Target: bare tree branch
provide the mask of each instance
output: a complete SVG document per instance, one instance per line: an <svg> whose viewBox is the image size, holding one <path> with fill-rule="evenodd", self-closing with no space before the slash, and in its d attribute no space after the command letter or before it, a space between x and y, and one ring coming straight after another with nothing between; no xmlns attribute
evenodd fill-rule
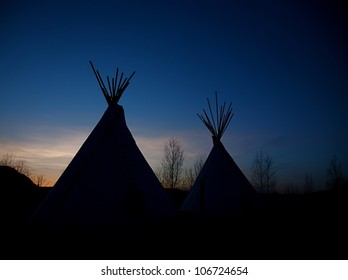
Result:
<svg viewBox="0 0 348 280"><path fill-rule="evenodd" d="M26 161L22 159L17 158L15 155L6 153L8 154L3 155L3 157L0 162L0 165L8 166L13 168L19 172L20 173L28 177L31 177L32 173L32 172Z"/></svg>
<svg viewBox="0 0 348 280"><path fill-rule="evenodd" d="M276 170L274 165L275 165L274 161L270 155L266 153L264 153L262 149L256 154L256 156L252 163L252 181L255 187L261 191L259 192L270 192L272 188L274 188L276 184L276 176L277 170Z"/></svg>
<svg viewBox="0 0 348 280"><path fill-rule="evenodd" d="M162 183L164 187L173 188L177 188L182 179L181 176L183 172L184 154L181 143L173 136L164 146L163 150L164 154L161 164L161 175Z"/></svg>
<svg viewBox="0 0 348 280"><path fill-rule="evenodd" d="M187 189L191 189L204 164L206 159L206 156L201 154L195 160L193 164L193 166L186 168L185 171L184 185L183 187Z"/></svg>
<svg viewBox="0 0 348 280"><path fill-rule="evenodd" d="M330 163L327 173L328 179L327 184L329 189L335 189L342 188L345 184L345 178L344 178L342 173L341 162L339 161L338 160L336 156L334 156Z"/></svg>

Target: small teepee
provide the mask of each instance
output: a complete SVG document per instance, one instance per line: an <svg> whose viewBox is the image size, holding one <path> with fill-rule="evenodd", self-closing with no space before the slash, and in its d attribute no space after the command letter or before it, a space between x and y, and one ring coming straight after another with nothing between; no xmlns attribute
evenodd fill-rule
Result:
<svg viewBox="0 0 348 280"><path fill-rule="evenodd" d="M180 211L184 213L196 214L202 217L219 217L229 215L237 215L246 213L252 208L255 200L256 192L248 180L227 151L220 140L233 116L231 104L227 107L225 102L219 109L218 104L217 92L215 95L216 100L215 109L216 111L214 115L209 99L208 100L209 114L203 109L204 115L198 114L199 117L212 134L213 143L213 147L209 154L207 159L182 205Z"/></svg>
<svg viewBox="0 0 348 280"><path fill-rule="evenodd" d="M99 73L90 62L94 73L104 96L108 104L108 108L94 129L88 137L56 183L52 190L32 216L28 223L50 225L105 226L149 225L166 223L169 219L175 215L175 207L154 173L139 149L126 124L123 107L117 104L134 73L128 78L123 78L123 73L119 74L117 68L116 75L112 80L107 76L107 88Z"/></svg>

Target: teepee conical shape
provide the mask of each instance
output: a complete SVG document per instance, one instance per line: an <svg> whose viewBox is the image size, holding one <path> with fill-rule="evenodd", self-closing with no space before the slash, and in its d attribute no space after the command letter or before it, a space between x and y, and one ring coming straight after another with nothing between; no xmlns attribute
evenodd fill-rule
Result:
<svg viewBox="0 0 348 280"><path fill-rule="evenodd" d="M202 168L186 198L180 208L180 211L184 213L196 214L202 217L219 217L223 216L244 214L252 208L255 201L256 192L246 177L225 148L220 139L224 133L233 116L231 104L227 107L225 102L219 109L218 104L217 93L215 93L216 101L214 114L209 99L208 100L209 114L203 109L204 115L197 114L201 120L211 132L213 140L213 146Z"/></svg>
<svg viewBox="0 0 348 280"><path fill-rule="evenodd" d="M108 107L98 123L58 180L51 191L34 213L29 221L31 224L93 226L115 226L163 224L175 215L175 207L154 173L139 149L127 126L123 108L118 102L134 73L128 78L123 79L123 72L119 77L117 68L115 77L111 81L107 75L107 89L99 73L90 62L97 80L108 103Z"/></svg>

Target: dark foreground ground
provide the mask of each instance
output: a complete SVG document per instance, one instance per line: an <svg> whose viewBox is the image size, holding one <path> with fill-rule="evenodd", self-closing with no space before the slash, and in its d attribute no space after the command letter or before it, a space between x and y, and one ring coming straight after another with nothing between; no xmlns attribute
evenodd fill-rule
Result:
<svg viewBox="0 0 348 280"><path fill-rule="evenodd" d="M331 197L332 201L328 204L328 194L316 194L318 197L267 197L269 208L245 216L235 217L225 217L218 219L206 221L180 214L166 225L130 228L35 228L22 225L8 224L1 228L2 234L2 240L1 259L8 259L348 259L347 207L338 204L342 202L343 196ZM310 200L312 200L312 208L305 204Z"/></svg>
<svg viewBox="0 0 348 280"><path fill-rule="evenodd" d="M27 183L26 187L20 188L17 183L9 188L2 187L0 194L0 233L0 259L273 259L348 259L348 215L347 190L342 190L292 195L271 194L259 196L266 206L243 216L231 216L208 220L198 217L193 217L180 213L165 225L131 228L66 228L30 227L25 225L25 221L47 193L48 189L38 188L22 177L21 187ZM169 194L177 205L185 198L186 192L170 191Z"/></svg>
<svg viewBox="0 0 348 280"><path fill-rule="evenodd" d="M14 226L10 228L2 228L2 238L1 259L273 259L348 259L348 249L347 242L348 235L346 221L331 218L327 216L320 218L298 220L295 216L282 216L282 220L260 217L228 218L203 224L192 224L181 221L176 221L166 226L154 226L147 228L68 228L64 229L32 228L21 226Z"/></svg>

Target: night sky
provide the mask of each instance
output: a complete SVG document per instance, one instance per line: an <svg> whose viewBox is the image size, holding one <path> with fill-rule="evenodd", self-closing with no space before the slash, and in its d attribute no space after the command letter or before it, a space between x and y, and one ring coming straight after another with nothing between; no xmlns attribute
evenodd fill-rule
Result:
<svg viewBox="0 0 348 280"><path fill-rule="evenodd" d="M176 1L172 0L152 1L28 1L6 0L0 3L0 156L9 153L26 160L36 173L44 174L52 186L101 117L107 106L89 63L91 59L103 77L113 76L117 66L127 76L137 71L119 103L124 107L128 126L148 162L155 169L161 160L163 145L173 135L183 144L186 165L190 165L198 155L208 154L212 146L210 133L195 114L207 107L206 97L213 99L216 90L220 101L232 102L234 116L221 141L247 177L251 178L251 164L260 148L271 155L277 167L279 187L293 183L301 189L307 173L312 175L315 187L324 187L330 161L335 155L342 164L343 174L348 175L348 76L348 61L347 10L342 3L333 1Z"/></svg>

